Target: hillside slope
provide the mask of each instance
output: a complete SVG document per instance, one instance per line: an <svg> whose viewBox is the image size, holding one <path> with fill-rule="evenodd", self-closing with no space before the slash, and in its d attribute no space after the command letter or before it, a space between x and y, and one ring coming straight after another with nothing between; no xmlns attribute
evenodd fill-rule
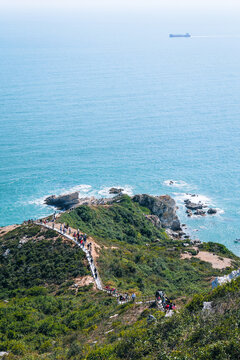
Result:
<svg viewBox="0 0 240 360"><path fill-rule="evenodd" d="M196 295L179 313L168 319L156 317L156 322L148 324L145 318L142 322L137 322L133 328L121 334L121 339L103 347L99 347L93 350L84 357L88 360L108 360L133 359L190 360L225 360L229 359L236 360L240 359L240 278L239 278L204 295ZM211 310L203 310L203 302L211 302Z"/></svg>
<svg viewBox="0 0 240 360"><path fill-rule="evenodd" d="M182 255L186 250L196 255L196 251L191 245L186 249L184 243L190 244L190 240L174 240L168 237L164 229L158 229L144 216L151 213L149 209L141 207L128 196L122 196L120 200L108 206L81 206L70 212L63 213L58 221L85 232L96 240L101 247L98 260L98 265L103 282L124 291L153 295L157 288L162 288L173 298L191 295L205 288L209 288L212 277L229 272L230 268L222 269L214 269L209 262L202 261L194 256L190 259L182 259ZM212 251L217 256L232 258L232 266L236 267L239 263L239 259L222 245L210 243L201 245L200 250Z"/></svg>
<svg viewBox="0 0 240 360"><path fill-rule="evenodd" d="M138 300L141 295L154 295L157 289L162 289L176 302L179 313L168 319L154 305L133 303L118 304L116 299L105 292L95 290L92 284L84 287L84 280L91 275L84 254L80 248L56 232L33 224L20 226L9 232L0 234L0 350L9 352L7 359L33 360L38 359L50 360L107 359L237 359L238 353L236 345L239 340L239 281L227 285L214 291L210 291L212 277L230 272L230 268L214 269L210 263L196 258L196 250L190 245L190 240L186 240L188 254L193 254L192 258L183 259L181 255L187 251L183 241L169 238L163 229L156 228L145 216L149 210L132 201L129 197L123 196L118 202L107 206L80 206L72 211L63 213L57 221L67 223L74 229L78 229L89 234L98 246L96 255L97 265L104 284L114 286L121 292L136 293ZM214 252L216 258L227 257L234 268L240 265L239 259L222 245L211 243L201 245L200 251ZM203 301L213 301L211 313L201 313ZM147 320L149 313L157 319L149 325Z"/></svg>

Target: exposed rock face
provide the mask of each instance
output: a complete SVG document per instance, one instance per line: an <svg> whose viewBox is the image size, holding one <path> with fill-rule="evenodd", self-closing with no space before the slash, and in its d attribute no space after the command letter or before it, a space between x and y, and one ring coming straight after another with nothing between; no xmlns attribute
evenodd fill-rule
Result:
<svg viewBox="0 0 240 360"><path fill-rule="evenodd" d="M159 217L155 215L145 215L146 218L150 220L155 227L159 228L161 227L161 223Z"/></svg>
<svg viewBox="0 0 240 360"><path fill-rule="evenodd" d="M45 199L45 203L48 205L54 206L61 210L66 210L70 208L79 204L79 200L78 196L79 194L80 193L76 192L74 193L63 195L58 196L54 195L50 196Z"/></svg>
<svg viewBox="0 0 240 360"><path fill-rule="evenodd" d="M115 187L111 188L110 187L109 192L111 194L121 194L124 189L120 188L113 188Z"/></svg>
<svg viewBox="0 0 240 360"><path fill-rule="evenodd" d="M161 196L152 196L145 194L140 195L136 195L132 197L133 201L138 202L142 206L147 207L151 211L152 215L156 215L159 218L161 226L165 228L169 228L175 231L181 230L180 222L176 214L176 204L174 199L167 195Z"/></svg>

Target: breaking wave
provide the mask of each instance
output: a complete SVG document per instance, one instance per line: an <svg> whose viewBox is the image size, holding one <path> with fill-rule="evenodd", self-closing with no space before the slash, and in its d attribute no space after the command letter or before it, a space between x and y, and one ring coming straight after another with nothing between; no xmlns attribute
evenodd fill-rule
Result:
<svg viewBox="0 0 240 360"><path fill-rule="evenodd" d="M134 188L129 185L121 186L117 186L103 187L100 189L93 189L91 185L83 184L79 184L81 185L77 185L70 188L63 188L55 190L50 193L43 196L26 202L28 204L47 207L49 206L44 202L46 198L47 197L53 195L53 194L58 196L59 195L69 194L75 192L79 192L79 198L91 197L93 196L97 198L102 197L108 197L115 196L110 194L109 195L109 190L113 187L118 188L122 188L123 190L122 192L127 195L132 196L133 194L133 189Z"/></svg>
<svg viewBox="0 0 240 360"><path fill-rule="evenodd" d="M163 183L163 185L170 187L179 188L188 188L192 187L186 182L182 180L165 180Z"/></svg>
<svg viewBox="0 0 240 360"><path fill-rule="evenodd" d="M107 197L114 196L114 194L109 194L109 190L113 187L119 189L123 189L122 193L127 194L127 195L132 196L133 194L133 187L128 185L124 185L126 186L118 186L104 187L100 190L98 191L98 195L102 196L103 197Z"/></svg>

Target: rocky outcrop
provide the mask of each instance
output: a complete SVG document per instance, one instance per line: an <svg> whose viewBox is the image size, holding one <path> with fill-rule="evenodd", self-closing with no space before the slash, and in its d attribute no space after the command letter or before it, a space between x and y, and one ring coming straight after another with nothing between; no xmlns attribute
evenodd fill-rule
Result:
<svg viewBox="0 0 240 360"><path fill-rule="evenodd" d="M124 190L125 189L119 188L113 188L115 187L109 189L109 194L121 194Z"/></svg>
<svg viewBox="0 0 240 360"><path fill-rule="evenodd" d="M66 210L79 204L79 197L78 199L79 193L77 192L69 194L56 196L57 195L54 195L50 196L45 199L45 203L48 205L54 206L61 210Z"/></svg>
<svg viewBox="0 0 240 360"><path fill-rule="evenodd" d="M194 203L189 200L184 200L186 208L190 210L199 210L203 208L203 204L199 202L200 203Z"/></svg>
<svg viewBox="0 0 240 360"><path fill-rule="evenodd" d="M212 208L209 208L207 212L208 214L213 215L217 213L217 210Z"/></svg>
<svg viewBox="0 0 240 360"><path fill-rule="evenodd" d="M176 205L175 200L168 195L160 196L153 196L145 194L137 195L133 196L132 200L142 205L140 206L146 207L150 210L152 215L156 215L160 221L161 227L165 228L169 228L173 230L173 231L177 231L181 230L180 222L176 214Z"/></svg>
<svg viewBox="0 0 240 360"><path fill-rule="evenodd" d="M146 218L151 221L154 226L158 228L161 228L161 223L159 217L155 215L145 215Z"/></svg>
<svg viewBox="0 0 240 360"><path fill-rule="evenodd" d="M194 212L194 215L203 216L207 215L206 214L206 212L202 210L198 209Z"/></svg>

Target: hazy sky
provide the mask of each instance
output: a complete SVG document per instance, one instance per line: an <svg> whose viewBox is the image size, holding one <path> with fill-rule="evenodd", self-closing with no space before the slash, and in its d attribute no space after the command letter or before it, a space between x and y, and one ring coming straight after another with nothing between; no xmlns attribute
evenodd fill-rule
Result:
<svg viewBox="0 0 240 360"><path fill-rule="evenodd" d="M138 36L148 36L152 38L157 34L164 36L171 32L189 32L193 35L240 36L240 0L140 0L0 0L0 46L3 46L3 38L7 47L11 40L25 42L29 37L29 43L37 43L38 39L46 32L48 39L58 37L67 43L84 33L88 39L92 33L92 38L105 38L111 36L117 38L123 32L132 33L130 38L134 38L134 33Z"/></svg>
<svg viewBox="0 0 240 360"><path fill-rule="evenodd" d="M153 7L162 8L177 8L194 9L192 8L201 9L226 9L236 11L236 9L240 9L240 0L167 0L98 0L0 0L0 9L17 9L28 10L37 9L35 10L44 9L78 9L101 9L105 8L110 9L128 9L155 8Z"/></svg>

